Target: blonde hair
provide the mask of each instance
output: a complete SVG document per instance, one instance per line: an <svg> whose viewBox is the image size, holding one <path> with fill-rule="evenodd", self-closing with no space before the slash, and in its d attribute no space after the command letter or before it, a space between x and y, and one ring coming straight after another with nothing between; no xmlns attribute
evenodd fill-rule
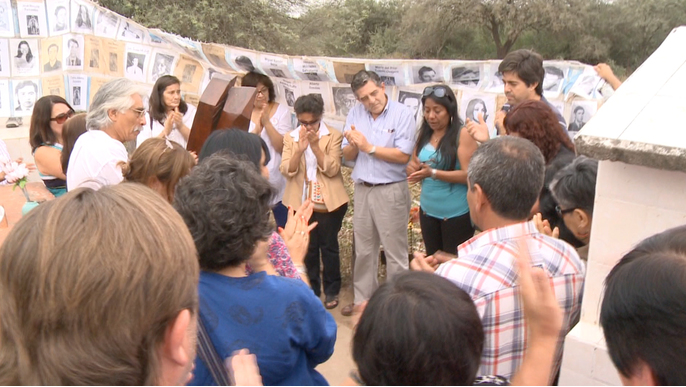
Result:
<svg viewBox="0 0 686 387"><path fill-rule="evenodd" d="M55 200L40 205L20 221L9 234L0 251L0 385L151 385L160 380L158 350L163 343L165 332L181 311L188 310L197 316L199 267L194 242L182 219L171 206L149 189L137 184L125 183L95 191L85 188L74 190Z"/></svg>
<svg viewBox="0 0 686 387"><path fill-rule="evenodd" d="M151 138L144 141L133 153L128 163L122 166L122 173L126 181L137 182L151 187L155 180L159 181L165 188L165 198L169 203L173 200L175 187L180 179L189 174L192 167L195 166L195 161L192 155L178 143L160 138Z"/></svg>

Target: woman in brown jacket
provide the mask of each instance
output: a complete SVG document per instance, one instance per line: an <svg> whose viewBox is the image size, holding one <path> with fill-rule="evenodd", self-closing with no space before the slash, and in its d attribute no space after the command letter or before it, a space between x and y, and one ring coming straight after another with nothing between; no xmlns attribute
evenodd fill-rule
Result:
<svg viewBox="0 0 686 387"><path fill-rule="evenodd" d="M280 170L287 180L285 192L283 198L283 204L297 209L303 201L309 199L314 203L315 209L309 223L318 221L318 226L311 232L309 246L305 262L311 286L317 296L321 294L322 281L320 277L320 250L323 264L323 284L326 308L331 309L337 307L341 281L338 236L347 207L348 198L340 171L342 134L337 130L330 128L322 122L323 100L319 94L309 94L298 98L293 106L301 126L285 136Z"/></svg>

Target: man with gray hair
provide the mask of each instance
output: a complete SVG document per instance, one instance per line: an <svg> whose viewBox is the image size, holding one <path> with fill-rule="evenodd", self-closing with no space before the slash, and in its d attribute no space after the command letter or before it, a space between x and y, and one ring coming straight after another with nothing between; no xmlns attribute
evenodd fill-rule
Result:
<svg viewBox="0 0 686 387"><path fill-rule="evenodd" d="M377 272L380 243L384 248L388 278L408 268L408 251L407 228L410 206L410 196L405 167L413 151L416 125L413 112L403 104L389 99L385 92L385 86L375 72L362 70L353 77L351 87L359 103L352 108L348 114L344 131L343 154L346 161L356 161L351 177L355 183L354 196L354 216L355 260L353 271L354 293L354 303L343 308L342 315L351 315L356 307L369 299L378 286Z"/></svg>
<svg viewBox="0 0 686 387"><path fill-rule="evenodd" d="M528 140L510 136L491 139L475 151L469 164L467 198L472 221L482 232L459 246L456 257L437 255L427 257L417 253L411 264L413 270L433 272L452 281L471 296L477 307L483 323L485 338L479 375L501 375L509 379L520 366L526 349L527 333L517 285L517 258L520 240L529 246L532 264L544 269L555 289L555 294L564 312L564 327L559 341L548 343L553 348L558 348L551 375L557 374L562 356L562 340L579 318L585 269L575 249L564 241L541 234L532 221L526 221L543 186L545 163L540 150Z"/></svg>
<svg viewBox="0 0 686 387"><path fill-rule="evenodd" d="M121 163L128 161L128 154L123 143L127 141L135 140L141 127L146 124L144 104L145 92L132 81L125 78L120 78L104 84L95 95L86 119L87 131L78 138L69 159L69 168L67 174L67 189L71 190L81 187L88 187L98 189L104 186L117 184L123 180Z"/></svg>

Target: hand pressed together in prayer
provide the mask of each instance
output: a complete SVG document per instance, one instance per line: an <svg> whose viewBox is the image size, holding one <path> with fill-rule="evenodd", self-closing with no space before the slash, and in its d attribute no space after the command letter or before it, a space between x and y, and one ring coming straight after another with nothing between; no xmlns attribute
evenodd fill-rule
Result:
<svg viewBox="0 0 686 387"><path fill-rule="evenodd" d="M419 169L414 172L408 176L408 179L409 183L416 183L420 182L426 178L431 177L432 171L432 169L428 164L422 163L419 165Z"/></svg>
<svg viewBox="0 0 686 387"><path fill-rule="evenodd" d="M372 145L368 142L365 136L361 132L357 131L353 124L350 131L345 132L345 136L349 143L364 153L368 153L372 149Z"/></svg>
<svg viewBox="0 0 686 387"><path fill-rule="evenodd" d="M303 126L301 126L299 130L298 148L297 148L299 153L302 153L306 151L310 143L308 134L308 130Z"/></svg>

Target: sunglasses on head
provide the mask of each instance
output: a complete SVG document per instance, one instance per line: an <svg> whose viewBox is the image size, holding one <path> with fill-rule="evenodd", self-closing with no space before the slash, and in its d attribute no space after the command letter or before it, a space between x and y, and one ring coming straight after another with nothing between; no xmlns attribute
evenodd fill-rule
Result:
<svg viewBox="0 0 686 387"><path fill-rule="evenodd" d="M63 124L67 120L72 117L73 117L75 113L72 109L68 111L60 114L53 118L51 118L51 121L54 121L58 124Z"/></svg>
<svg viewBox="0 0 686 387"><path fill-rule="evenodd" d="M429 86L424 89L423 94L424 98L432 95L438 98L442 98L447 96L448 94L445 86Z"/></svg>

